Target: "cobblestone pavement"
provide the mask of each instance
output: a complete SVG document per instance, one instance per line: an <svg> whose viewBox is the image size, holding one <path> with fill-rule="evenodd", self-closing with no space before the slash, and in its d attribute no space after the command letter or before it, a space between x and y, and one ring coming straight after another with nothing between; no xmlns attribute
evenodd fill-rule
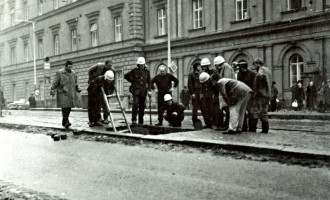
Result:
<svg viewBox="0 0 330 200"><path fill-rule="evenodd" d="M57 196L51 196L45 193L39 192L29 189L23 188L25 187L20 187L11 183L0 180L0 199L3 200L66 200L63 198L61 198Z"/></svg>
<svg viewBox="0 0 330 200"><path fill-rule="evenodd" d="M269 134L251 133L245 133L234 135L224 135L221 131L217 131L210 129L205 129L201 131L192 131L166 134L164 135L157 135L156 138L173 139L188 139L212 141L220 141L263 145L280 148L287 148L302 149L316 151L330 152L330 147L329 143L330 139L330 124L328 121L306 120L270 120L270 125L271 129ZM10 115L0 118L0 123L7 123L22 124L36 126L57 127L61 127L61 112L55 111L22 111L12 110ZM76 128L96 131L104 130L104 128L96 127L91 128L87 126L88 120L86 112L72 112L69 120L73 123L72 128ZM187 116L183 123L183 128L192 128L191 116ZM153 124L157 123L157 115L152 115L152 122ZM149 115L145 115L145 124L149 124ZM115 119L121 117L121 114L114 114ZM130 122L130 114L128 114L128 119ZM167 126L166 121L163 125Z"/></svg>

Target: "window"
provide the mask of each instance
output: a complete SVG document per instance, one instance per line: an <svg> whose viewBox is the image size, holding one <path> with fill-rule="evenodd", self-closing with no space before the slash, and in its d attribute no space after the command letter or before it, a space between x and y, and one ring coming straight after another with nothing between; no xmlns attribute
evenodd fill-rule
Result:
<svg viewBox="0 0 330 200"><path fill-rule="evenodd" d="M23 6L24 18L24 20L28 20L28 7L26 1Z"/></svg>
<svg viewBox="0 0 330 200"><path fill-rule="evenodd" d="M77 49L77 31L76 29L72 29L71 32L71 49L72 51L76 51Z"/></svg>
<svg viewBox="0 0 330 200"><path fill-rule="evenodd" d="M29 50L28 43L24 43L24 59L27 63L29 60Z"/></svg>
<svg viewBox="0 0 330 200"><path fill-rule="evenodd" d="M54 36L54 55L58 55L59 53L59 36L60 35L56 34Z"/></svg>
<svg viewBox="0 0 330 200"><path fill-rule="evenodd" d="M287 6L288 10L298 10L302 8L302 1L300 0L287 0Z"/></svg>
<svg viewBox="0 0 330 200"><path fill-rule="evenodd" d="M54 9L58 9L59 5L59 0L54 0Z"/></svg>
<svg viewBox="0 0 330 200"><path fill-rule="evenodd" d="M41 15L43 14L43 4L41 0L38 5L38 14Z"/></svg>
<svg viewBox="0 0 330 200"><path fill-rule="evenodd" d="M294 81L298 81L302 79L303 67L304 64L303 59L299 54L294 54L291 58L289 62L290 66L290 87L291 87Z"/></svg>
<svg viewBox="0 0 330 200"><path fill-rule="evenodd" d="M15 25L15 11L13 8L10 13L10 25L13 26Z"/></svg>
<svg viewBox="0 0 330 200"><path fill-rule="evenodd" d="M247 19L249 18L247 8L247 0L236 0L236 20L240 20Z"/></svg>
<svg viewBox="0 0 330 200"><path fill-rule="evenodd" d="M202 9L203 11L202 4L202 0L193 0L193 13L194 29L195 29L203 27L202 14Z"/></svg>
<svg viewBox="0 0 330 200"><path fill-rule="evenodd" d="M43 57L43 40L39 38L38 41L38 51L39 59L42 59Z"/></svg>
<svg viewBox="0 0 330 200"><path fill-rule="evenodd" d="M119 16L114 18L115 24L115 41L118 42L116 41L121 41L122 39L122 30L121 17Z"/></svg>
<svg viewBox="0 0 330 200"><path fill-rule="evenodd" d="M119 70L115 72L116 74L115 73L116 81L116 87L118 94L123 94L123 71L121 70Z"/></svg>
<svg viewBox="0 0 330 200"><path fill-rule="evenodd" d="M91 25L91 30L90 28L91 35L92 47L94 47L98 45L98 36L97 23L96 25L95 23Z"/></svg>
<svg viewBox="0 0 330 200"><path fill-rule="evenodd" d="M162 8L157 10L158 26L158 35L165 35L166 33L166 12L165 8Z"/></svg>
<svg viewBox="0 0 330 200"><path fill-rule="evenodd" d="M16 47L11 47L10 50L11 55L10 53L11 56L11 64L16 64Z"/></svg>

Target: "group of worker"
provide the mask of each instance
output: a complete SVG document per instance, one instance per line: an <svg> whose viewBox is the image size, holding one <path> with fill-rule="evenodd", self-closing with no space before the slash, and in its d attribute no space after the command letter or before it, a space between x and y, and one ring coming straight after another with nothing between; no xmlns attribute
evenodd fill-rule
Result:
<svg viewBox="0 0 330 200"><path fill-rule="evenodd" d="M259 118L262 122L262 133L268 133L269 127L267 112L270 98L271 84L271 73L264 65L263 60L257 59L253 62L256 72L249 69L247 63L243 61L229 65L221 55L214 59L214 65L215 69L211 69L211 61L207 58L203 58L200 63L196 63L192 66L194 70L189 74L188 83L188 87L192 100L192 120L194 125L200 123L200 121L197 116L198 110L201 110L205 125L203 128L211 128L217 130L225 130L224 133L231 134L248 131L255 132ZM137 118L139 124L144 124L144 113L147 95L150 98L152 90L157 93L158 111L158 121L157 126L163 126L163 119L167 120L170 126L176 127L180 127L184 118L184 114L185 106L173 100L172 95L172 91L178 86L179 80L174 76L168 72L165 66L159 66L159 73L152 80L144 57L138 57L136 67L123 76L127 81L131 83L130 91L133 97L132 116L132 124L137 124ZM109 114L102 95L102 90L107 95L112 94L115 89L115 71L112 65L112 61L108 60L103 63L99 63L89 68L88 73L89 77L88 82L88 110L89 124L91 127L109 123L108 118ZM58 71L51 87L51 94L54 95L56 89L58 103L62 109L63 120L62 125L68 128L71 124L68 119L72 107L75 107L76 93L81 91L78 86L77 81L77 77L72 70L72 61L67 61L65 68ZM103 121L101 115L101 110L103 107Z"/></svg>

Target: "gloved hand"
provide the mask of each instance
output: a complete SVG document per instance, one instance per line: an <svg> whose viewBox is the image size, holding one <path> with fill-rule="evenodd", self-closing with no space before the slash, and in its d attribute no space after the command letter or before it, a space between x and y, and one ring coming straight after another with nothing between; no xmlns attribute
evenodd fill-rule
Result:
<svg viewBox="0 0 330 200"><path fill-rule="evenodd" d="M192 94L192 99L195 99L196 95L194 94Z"/></svg>
<svg viewBox="0 0 330 200"><path fill-rule="evenodd" d="M53 96L55 95L55 91L54 90L50 90L50 95Z"/></svg>
<svg viewBox="0 0 330 200"><path fill-rule="evenodd" d="M158 89L154 89L155 92L158 93Z"/></svg>
<svg viewBox="0 0 330 200"><path fill-rule="evenodd" d="M151 97L151 91L148 91L148 96Z"/></svg>
<svg viewBox="0 0 330 200"><path fill-rule="evenodd" d="M169 92L171 92L175 89L173 88L171 88L170 87Z"/></svg>
<svg viewBox="0 0 330 200"><path fill-rule="evenodd" d="M172 115L177 116L178 115L177 112L173 112Z"/></svg>

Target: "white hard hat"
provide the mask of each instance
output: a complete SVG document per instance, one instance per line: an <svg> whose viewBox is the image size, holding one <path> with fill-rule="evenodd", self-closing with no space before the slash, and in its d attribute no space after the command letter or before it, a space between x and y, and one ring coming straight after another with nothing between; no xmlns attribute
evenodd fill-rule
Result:
<svg viewBox="0 0 330 200"><path fill-rule="evenodd" d="M221 56L217 56L214 60L214 65L218 65L224 63L225 61L225 59Z"/></svg>
<svg viewBox="0 0 330 200"><path fill-rule="evenodd" d="M137 60L137 64L146 64L145 58L143 57L139 57Z"/></svg>
<svg viewBox="0 0 330 200"><path fill-rule="evenodd" d="M204 66L211 65L210 60L207 58L203 58L201 61L201 66Z"/></svg>
<svg viewBox="0 0 330 200"><path fill-rule="evenodd" d="M209 80L210 76L208 73L204 72L202 72L199 77L199 79L200 83L204 83L205 82L208 80Z"/></svg>
<svg viewBox="0 0 330 200"><path fill-rule="evenodd" d="M165 94L164 99L165 102L171 100L172 100L172 96L169 94Z"/></svg>
<svg viewBox="0 0 330 200"><path fill-rule="evenodd" d="M160 71L162 71L166 70L166 66L165 65L161 65L159 68Z"/></svg>
<svg viewBox="0 0 330 200"><path fill-rule="evenodd" d="M111 70L107 70L109 71L106 71L105 75L103 76L105 76L105 80L114 80L114 72Z"/></svg>

